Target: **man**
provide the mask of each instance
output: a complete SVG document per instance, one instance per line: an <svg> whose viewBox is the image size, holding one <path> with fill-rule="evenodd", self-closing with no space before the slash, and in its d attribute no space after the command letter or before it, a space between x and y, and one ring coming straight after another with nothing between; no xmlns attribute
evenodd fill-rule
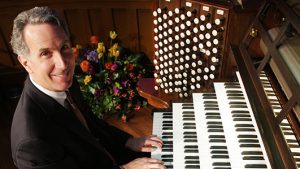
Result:
<svg viewBox="0 0 300 169"><path fill-rule="evenodd" d="M11 141L12 155L15 165L20 169L89 169L104 169L121 168L128 169L165 168L160 160L145 157L139 158L142 155L136 151L145 152L153 151L153 147L161 148L163 143L158 137L152 136L140 138L134 138L122 131L109 125L102 120L98 119L83 102L83 98L80 92L79 86L73 78L75 60L73 56L69 39L68 32L64 24L54 11L47 7L35 7L18 15L14 21L11 43L14 52L18 55L18 59L29 75L25 82L24 88L14 115L11 131Z"/></svg>

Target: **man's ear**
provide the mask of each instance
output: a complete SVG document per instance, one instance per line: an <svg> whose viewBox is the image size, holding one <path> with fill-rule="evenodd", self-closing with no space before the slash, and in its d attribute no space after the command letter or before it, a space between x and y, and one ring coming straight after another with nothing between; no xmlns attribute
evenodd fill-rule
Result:
<svg viewBox="0 0 300 169"><path fill-rule="evenodd" d="M32 70L31 70L29 65L28 64L29 62L27 57L18 55L18 60L20 63L26 70L29 74L32 73Z"/></svg>

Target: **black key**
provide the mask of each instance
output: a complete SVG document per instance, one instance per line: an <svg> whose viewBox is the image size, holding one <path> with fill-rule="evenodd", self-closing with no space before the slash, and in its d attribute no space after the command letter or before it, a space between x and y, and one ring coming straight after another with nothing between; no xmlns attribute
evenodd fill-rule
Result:
<svg viewBox="0 0 300 169"><path fill-rule="evenodd" d="M195 118L183 118L183 121L195 121Z"/></svg>
<svg viewBox="0 0 300 169"><path fill-rule="evenodd" d="M162 139L166 139L173 138L173 136L171 135L165 135L167 136L162 136Z"/></svg>
<svg viewBox="0 0 300 169"><path fill-rule="evenodd" d="M184 164L199 164L200 163L199 160L194 160L196 161L192 160L188 160L184 162L186 163Z"/></svg>
<svg viewBox="0 0 300 169"><path fill-rule="evenodd" d="M208 111L211 110L218 111L219 110L218 106L217 108L213 107L208 107L203 109Z"/></svg>
<svg viewBox="0 0 300 169"><path fill-rule="evenodd" d="M186 106L193 107L193 103L183 103L182 106Z"/></svg>
<svg viewBox="0 0 300 169"><path fill-rule="evenodd" d="M244 97L236 96L231 96L227 98L230 100L244 100L245 98Z"/></svg>
<svg viewBox="0 0 300 169"><path fill-rule="evenodd" d="M184 142L197 142L197 139L184 139Z"/></svg>
<svg viewBox="0 0 300 169"><path fill-rule="evenodd" d="M210 149L227 149L227 147L225 146L211 146Z"/></svg>
<svg viewBox="0 0 300 169"><path fill-rule="evenodd" d="M264 160L263 156L246 156L242 158L244 159L242 160Z"/></svg>
<svg viewBox="0 0 300 169"><path fill-rule="evenodd" d="M245 127L252 128L255 127L251 124L235 124L235 127Z"/></svg>
<svg viewBox="0 0 300 169"><path fill-rule="evenodd" d="M250 118L233 118L233 121L252 121L252 119Z"/></svg>
<svg viewBox="0 0 300 169"><path fill-rule="evenodd" d="M244 151L243 150L242 155L262 155L264 154L260 151Z"/></svg>
<svg viewBox="0 0 300 169"><path fill-rule="evenodd" d="M222 122L210 121L209 121L205 124L209 125L210 124L217 124L222 125Z"/></svg>
<svg viewBox="0 0 300 169"><path fill-rule="evenodd" d="M206 119L221 119L221 117L219 116L206 116Z"/></svg>
<svg viewBox="0 0 300 169"><path fill-rule="evenodd" d="M200 169L200 165L187 165L186 164L185 169Z"/></svg>
<svg viewBox="0 0 300 169"><path fill-rule="evenodd" d="M242 91L238 90L226 90L226 93L231 94L242 94Z"/></svg>
<svg viewBox="0 0 300 169"><path fill-rule="evenodd" d="M173 148L170 148L166 149L162 148L162 151L165 152L173 152Z"/></svg>
<svg viewBox="0 0 300 169"><path fill-rule="evenodd" d="M207 128L224 128L220 125L208 125Z"/></svg>
<svg viewBox="0 0 300 169"><path fill-rule="evenodd" d="M247 108L247 105L230 105L230 108Z"/></svg>
<svg viewBox="0 0 300 169"><path fill-rule="evenodd" d="M188 149L189 150L184 150L185 153L198 153L198 150L194 150Z"/></svg>
<svg viewBox="0 0 300 169"><path fill-rule="evenodd" d="M212 143L225 143L227 141L224 139L209 139L209 142Z"/></svg>
<svg viewBox="0 0 300 169"><path fill-rule="evenodd" d="M239 139L238 142L241 143L258 143L260 142L256 139Z"/></svg>
<svg viewBox="0 0 300 169"><path fill-rule="evenodd" d="M245 168L266 168L268 167L264 164L247 164L246 163Z"/></svg>
<svg viewBox="0 0 300 169"><path fill-rule="evenodd" d="M225 150L221 151L223 150L214 150L210 152L212 153L210 154L228 154L228 151L223 151Z"/></svg>
<svg viewBox="0 0 300 169"><path fill-rule="evenodd" d="M162 159L163 162L173 162L173 159Z"/></svg>
<svg viewBox="0 0 300 169"><path fill-rule="evenodd" d="M197 138L197 135L184 135L183 138Z"/></svg>
<svg viewBox="0 0 300 169"><path fill-rule="evenodd" d="M214 161L213 166L230 166L230 163L228 162L215 162Z"/></svg>
<svg viewBox="0 0 300 169"><path fill-rule="evenodd" d="M185 156L185 159L188 159L186 160L191 159L189 160L194 159L198 159L199 161L199 157L197 156Z"/></svg>
<svg viewBox="0 0 300 169"><path fill-rule="evenodd" d="M220 159L229 159L229 155L212 155L211 158Z"/></svg>
<svg viewBox="0 0 300 169"><path fill-rule="evenodd" d="M260 147L260 144L240 144L240 147Z"/></svg>
<svg viewBox="0 0 300 169"><path fill-rule="evenodd" d="M251 118L252 117L248 114L233 114L232 117L247 117Z"/></svg>
<svg viewBox="0 0 300 169"><path fill-rule="evenodd" d="M190 114L194 114L194 111L183 111L182 114L185 115Z"/></svg>
<svg viewBox="0 0 300 169"><path fill-rule="evenodd" d="M225 138L225 136L223 135L209 135L209 138Z"/></svg>
<svg viewBox="0 0 300 169"><path fill-rule="evenodd" d="M229 105L246 105L246 102L240 101L231 101L230 100Z"/></svg>
<svg viewBox="0 0 300 169"><path fill-rule="evenodd" d="M198 149L198 146L196 145L185 145L184 148L194 148Z"/></svg>
<svg viewBox="0 0 300 169"><path fill-rule="evenodd" d="M197 135L197 133L195 132L185 132L182 134L187 135Z"/></svg>
<svg viewBox="0 0 300 169"><path fill-rule="evenodd" d="M208 129L208 132L224 132L224 130L222 129Z"/></svg>
<svg viewBox="0 0 300 169"><path fill-rule="evenodd" d="M257 136L255 135L238 135L238 138L257 138Z"/></svg>
<svg viewBox="0 0 300 169"><path fill-rule="evenodd" d="M253 128L237 128L236 131L239 132L245 132L249 131L250 133L250 131L253 132L256 130Z"/></svg>
<svg viewBox="0 0 300 169"><path fill-rule="evenodd" d="M249 111L243 110L234 110L230 112L233 114L237 114L235 113L240 114L250 114Z"/></svg>
<svg viewBox="0 0 300 169"><path fill-rule="evenodd" d="M160 157L165 158L173 158L173 154L164 154Z"/></svg>
<svg viewBox="0 0 300 169"><path fill-rule="evenodd" d="M241 93L243 92L239 93L231 93L227 94L228 97L233 96L243 97L244 95Z"/></svg>

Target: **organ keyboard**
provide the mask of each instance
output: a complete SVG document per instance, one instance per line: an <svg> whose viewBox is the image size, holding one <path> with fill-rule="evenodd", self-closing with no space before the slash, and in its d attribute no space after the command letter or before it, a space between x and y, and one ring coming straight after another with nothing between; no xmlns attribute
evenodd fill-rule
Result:
<svg viewBox="0 0 300 169"><path fill-rule="evenodd" d="M257 168L262 169L271 167L258 127L246 94L240 78L238 82L214 83L215 89L215 93L193 93L193 103L172 103L172 112L154 112L153 134L158 135L165 143L163 148L152 153L152 157L160 159L165 162L166 168L176 168L180 169L189 168L220 169L230 169Z"/></svg>

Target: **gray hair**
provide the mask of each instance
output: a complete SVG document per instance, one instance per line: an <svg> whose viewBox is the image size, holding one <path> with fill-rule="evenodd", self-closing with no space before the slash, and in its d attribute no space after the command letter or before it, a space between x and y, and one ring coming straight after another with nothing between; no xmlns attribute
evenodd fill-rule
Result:
<svg viewBox="0 0 300 169"><path fill-rule="evenodd" d="M31 9L26 11L21 12L15 19L14 22L13 29L10 42L14 53L18 55L27 55L29 54L29 50L24 40L23 32L26 25L29 24L33 24L49 23L63 28L67 35L69 37L69 33L67 28L64 22L58 15L54 10L48 7L35 7Z"/></svg>

